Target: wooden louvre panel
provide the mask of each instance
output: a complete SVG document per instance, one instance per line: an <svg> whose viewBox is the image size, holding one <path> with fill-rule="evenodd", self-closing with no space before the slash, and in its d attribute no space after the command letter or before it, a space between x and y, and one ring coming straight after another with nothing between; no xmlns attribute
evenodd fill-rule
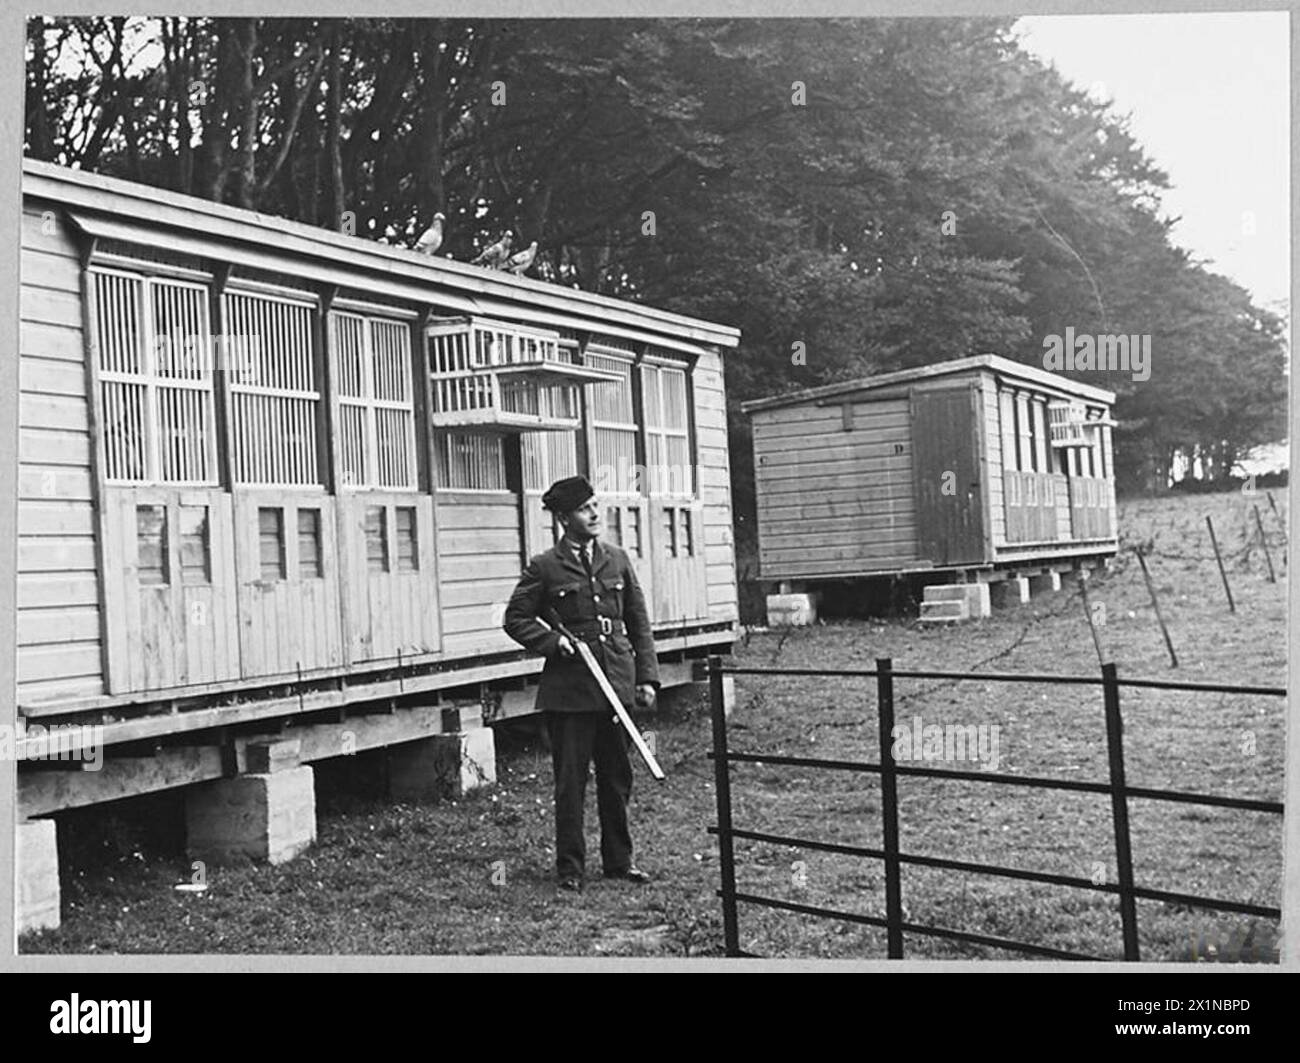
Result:
<svg viewBox="0 0 1300 1063"><path fill-rule="evenodd" d="M267 581L277 581L286 579L286 555L284 535L284 510L276 507L262 507L258 510L259 556L261 579Z"/></svg>
<svg viewBox="0 0 1300 1063"><path fill-rule="evenodd" d="M410 329L408 323L336 311L331 314L338 371L339 421L342 482L349 485L413 490L417 484L415 445L414 394L411 364Z"/></svg>
<svg viewBox="0 0 1300 1063"><path fill-rule="evenodd" d="M210 539L208 524L208 506L181 505L179 511L179 529L181 552L181 566L182 582L186 584L211 584Z"/></svg>
<svg viewBox="0 0 1300 1063"><path fill-rule="evenodd" d="M321 511L315 508L301 507L297 509L298 535L299 579L316 579L323 578Z"/></svg>
<svg viewBox="0 0 1300 1063"><path fill-rule="evenodd" d="M627 520L622 546L633 556L637 558L644 558L644 546L642 536L642 510L635 506L630 506L625 509Z"/></svg>
<svg viewBox="0 0 1300 1063"><path fill-rule="evenodd" d="M168 555L167 510L164 505L137 505L137 555L138 577L140 585L164 585L169 583L167 559Z"/></svg>
<svg viewBox="0 0 1300 1063"><path fill-rule="evenodd" d="M317 421L321 397L315 372L313 354L313 304L280 296L229 290L224 295L227 326L239 352L231 377L234 477L237 483L262 486L316 485L321 482L317 443Z"/></svg>
<svg viewBox="0 0 1300 1063"><path fill-rule="evenodd" d="M213 363L205 284L96 268L93 274L95 345L98 355L97 371L101 390L106 480L113 483L161 483L203 485L215 482L215 412L213 396Z"/></svg>
<svg viewBox="0 0 1300 1063"><path fill-rule="evenodd" d="M372 572L390 572L390 563L387 533L387 509L383 506L367 506L365 513L365 528L367 559L367 569Z"/></svg>
<svg viewBox="0 0 1300 1063"><path fill-rule="evenodd" d="M417 520L415 507L407 506L396 506L395 511L396 522L395 533L397 552L397 571L402 572L414 572L419 570Z"/></svg>

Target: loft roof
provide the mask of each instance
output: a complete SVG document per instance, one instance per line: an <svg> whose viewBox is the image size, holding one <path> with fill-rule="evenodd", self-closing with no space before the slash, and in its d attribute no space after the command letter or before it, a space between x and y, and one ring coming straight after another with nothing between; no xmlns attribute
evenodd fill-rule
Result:
<svg viewBox="0 0 1300 1063"><path fill-rule="evenodd" d="M23 194L68 207L74 223L92 235L111 233L114 238L142 240L155 246L247 262L263 258L270 270L298 263L302 274L313 279L340 278L350 273L353 285L370 284L408 299L435 301L444 298L457 308L536 319L541 316L569 325L690 350L685 340L729 349L739 345L739 329L640 304L487 269L224 204L33 159L23 159Z"/></svg>
<svg viewBox="0 0 1300 1063"><path fill-rule="evenodd" d="M982 354L914 368L748 401L741 405L745 413L851 396L891 386L964 373L974 370L985 370L1032 385L1039 389L1064 397L1087 400L1106 405L1114 404L1115 393L997 355Z"/></svg>

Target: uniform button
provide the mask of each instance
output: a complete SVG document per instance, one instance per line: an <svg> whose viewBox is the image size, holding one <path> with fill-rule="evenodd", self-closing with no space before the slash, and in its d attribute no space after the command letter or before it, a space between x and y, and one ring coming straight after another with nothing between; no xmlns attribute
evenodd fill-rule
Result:
<svg viewBox="0 0 1300 1063"><path fill-rule="evenodd" d="M603 643L604 642L606 641L606 636L602 635L599 636L599 641Z"/></svg>
<svg viewBox="0 0 1300 1063"><path fill-rule="evenodd" d="M593 597L593 601L598 602L600 601L600 596L598 595L594 595Z"/></svg>

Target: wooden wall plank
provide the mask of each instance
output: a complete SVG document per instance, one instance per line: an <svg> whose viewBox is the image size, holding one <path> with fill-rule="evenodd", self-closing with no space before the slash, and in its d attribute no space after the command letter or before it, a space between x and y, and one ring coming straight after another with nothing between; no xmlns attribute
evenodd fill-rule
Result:
<svg viewBox="0 0 1300 1063"><path fill-rule="evenodd" d="M82 329L66 321L52 323L21 321L20 325L19 342L20 355L25 359L39 360L43 362L71 362L80 369L84 365L85 357Z"/></svg>
<svg viewBox="0 0 1300 1063"><path fill-rule="evenodd" d="M62 573L75 572L96 573L96 564L94 540L88 537L45 538L31 538L20 536L18 542L18 573Z"/></svg>
<svg viewBox="0 0 1300 1063"><path fill-rule="evenodd" d="M44 537L87 537L93 541L95 533L95 520L90 506L80 501L66 499L48 498L43 496L36 499L23 499L18 506L19 534L27 538Z"/></svg>
<svg viewBox="0 0 1300 1063"><path fill-rule="evenodd" d="M19 649L17 656L17 682L26 694L27 686L45 681L55 681L46 685L47 690L54 686L70 693L102 693L102 684L99 642L95 640L80 642L67 641L56 645L26 646Z"/></svg>
<svg viewBox="0 0 1300 1063"><path fill-rule="evenodd" d="M68 253L66 249L52 250L41 247L31 247L26 249L21 261L21 283L25 287L79 293L79 266L76 257Z"/></svg>
<svg viewBox="0 0 1300 1063"><path fill-rule="evenodd" d="M48 289L31 288L22 290L20 300L20 317L22 321L67 327L80 319L80 298L75 292L57 291Z"/></svg>
<svg viewBox="0 0 1300 1063"><path fill-rule="evenodd" d="M17 574L17 606L19 610L51 608L70 608L97 604L98 598L97 575L92 569L81 573L71 572L21 572Z"/></svg>
<svg viewBox="0 0 1300 1063"><path fill-rule="evenodd" d="M19 430L19 464L66 465L88 469L90 460L90 436L85 433L72 433L56 430L44 430L28 427Z"/></svg>
<svg viewBox="0 0 1300 1063"><path fill-rule="evenodd" d="M17 627L17 640L19 646L28 646L48 644L56 645L70 641L97 641L100 636L99 612L96 605L77 607L58 606L43 608L28 608L19 613Z"/></svg>
<svg viewBox="0 0 1300 1063"><path fill-rule="evenodd" d="M19 426L51 430L88 432L88 421L85 397L53 394L35 394L24 391L20 393L19 408Z"/></svg>
<svg viewBox="0 0 1300 1063"><path fill-rule="evenodd" d="M86 379L83 365L75 361L31 355L24 352L20 355L19 372L19 387L22 392L34 395L69 396L80 400L84 408L86 395ZM88 421L83 416L83 429L88 428Z"/></svg>
<svg viewBox="0 0 1300 1063"><path fill-rule="evenodd" d="M476 558L485 555L510 556L518 568L519 546L519 530L494 529L454 531L440 529L438 548L441 558ZM470 560L456 563L477 564Z"/></svg>

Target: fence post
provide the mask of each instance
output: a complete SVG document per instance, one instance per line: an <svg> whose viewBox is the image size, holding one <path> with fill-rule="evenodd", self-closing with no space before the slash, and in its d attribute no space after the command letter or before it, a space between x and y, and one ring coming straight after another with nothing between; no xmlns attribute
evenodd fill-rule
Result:
<svg viewBox="0 0 1300 1063"><path fill-rule="evenodd" d="M897 791L897 777L892 753L894 722L894 708L892 659L880 658L876 659L881 776L881 801L883 824L888 958L903 959L903 949L901 887L899 852L899 829Z"/></svg>
<svg viewBox="0 0 1300 1063"><path fill-rule="evenodd" d="M1137 929L1132 860L1123 751L1122 723L1119 688L1115 663L1111 662L1102 665L1103 685L1111 796L1115 837L1120 904L1125 960L1137 962L1140 958Z"/></svg>
<svg viewBox="0 0 1300 1063"><path fill-rule="evenodd" d="M736 957L740 955L738 931L729 777L730 768L727 747L723 677L721 657L714 655L708 659L717 813L725 956Z"/></svg>
<svg viewBox="0 0 1300 1063"><path fill-rule="evenodd" d="M1206 522L1214 554L1225 590L1230 611L1235 613L1235 605L1217 541L1210 515L1206 515Z"/></svg>
<svg viewBox="0 0 1300 1063"><path fill-rule="evenodd" d="M1276 578L1268 543L1258 505L1253 506L1255 518L1267 564L1270 583L1276 583Z"/></svg>
<svg viewBox="0 0 1300 1063"><path fill-rule="evenodd" d="M1169 632L1161 614L1156 590L1148 569L1143 552L1139 549L1135 549L1145 583L1153 604L1154 613L1161 629L1167 649L1171 659L1171 667L1178 668L1178 662Z"/></svg>

